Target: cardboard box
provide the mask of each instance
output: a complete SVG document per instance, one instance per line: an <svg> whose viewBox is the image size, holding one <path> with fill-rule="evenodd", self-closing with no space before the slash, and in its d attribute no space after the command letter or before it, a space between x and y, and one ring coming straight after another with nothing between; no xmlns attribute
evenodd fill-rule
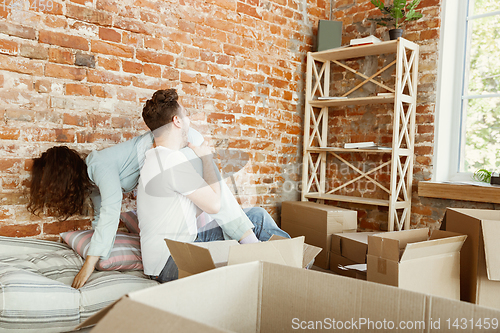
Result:
<svg viewBox="0 0 500 333"><path fill-rule="evenodd" d="M366 263L366 257L368 250L368 236L378 234L382 232L376 231L378 232L365 232L341 233L332 235L331 246L331 252L335 253L347 259L353 263L351 264L362 263Z"/></svg>
<svg viewBox="0 0 500 333"><path fill-rule="evenodd" d="M367 274L368 281L376 282L399 287L405 289L460 300L460 250L467 236L451 232L436 230L428 238L429 228L422 228L409 230L383 233L368 237Z"/></svg>
<svg viewBox="0 0 500 333"><path fill-rule="evenodd" d="M255 261L263 261L301 268L305 267L322 249L304 243L304 236L291 239L284 239L277 236L273 235L269 241L251 244L240 245L237 241L232 240L222 241L190 243L176 241L165 239L166 243L177 266L179 271L179 278L185 277L196 274L219 267Z"/></svg>
<svg viewBox="0 0 500 333"><path fill-rule="evenodd" d="M500 211L490 210L462 209L454 209L448 208L445 214L445 218L443 222L446 230L466 234L467 238L461 251L461 271L460 275L461 283L461 300L500 309Z"/></svg>
<svg viewBox="0 0 500 333"><path fill-rule="evenodd" d="M448 331L448 326L465 318L469 329L460 331L477 332L482 330L471 326L470 319L484 323L488 319L490 328L494 317L498 326L499 310L481 307L470 303L456 301L387 286L325 273L262 262L253 262L244 264L224 267L131 293L87 320L79 327L83 327L97 323L92 333L165 332L241 332L245 333L256 332L267 333L303 331L315 328L321 331L331 331L332 327L342 332L437 332ZM455 331L453 325L449 331Z"/></svg>
<svg viewBox="0 0 500 333"><path fill-rule="evenodd" d="M281 228L287 232L292 237L305 236L305 243L313 245L324 249L316 258L315 265L324 269L329 269L329 253L331 245L331 234L347 231L355 231L357 228L357 212L350 210L332 206L303 201L290 201L282 203L281 216Z"/></svg>
<svg viewBox="0 0 500 333"><path fill-rule="evenodd" d="M338 254L331 251L330 256L330 270L335 273L335 274L358 279L367 280L366 270L363 272L354 269L350 269L349 266L357 264L357 263Z"/></svg>

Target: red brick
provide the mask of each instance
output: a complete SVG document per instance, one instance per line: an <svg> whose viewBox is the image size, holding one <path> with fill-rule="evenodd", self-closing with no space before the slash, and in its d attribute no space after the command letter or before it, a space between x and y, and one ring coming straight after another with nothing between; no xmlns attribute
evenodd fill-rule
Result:
<svg viewBox="0 0 500 333"><path fill-rule="evenodd" d="M242 13L259 19L262 17L257 12L256 7L250 6L244 3L238 1L237 4L237 11L238 13Z"/></svg>
<svg viewBox="0 0 500 333"><path fill-rule="evenodd" d="M174 58L172 55L168 55L155 52L147 50L139 49L137 50L136 51L136 58L141 61L146 62L155 63L163 65L171 66L174 60Z"/></svg>
<svg viewBox="0 0 500 333"><path fill-rule="evenodd" d="M146 35L151 34L151 31L147 30L147 26L142 22L138 20L134 20L123 18L118 16L114 22L114 26L121 29L137 33Z"/></svg>
<svg viewBox="0 0 500 333"><path fill-rule="evenodd" d="M142 64L124 60L123 62L122 60L122 67L123 71L131 73L138 74L142 73L143 64L142 66Z"/></svg>
<svg viewBox="0 0 500 333"><path fill-rule="evenodd" d="M67 21L59 16L47 15L45 17L45 25L51 28L66 28L67 26Z"/></svg>
<svg viewBox="0 0 500 333"><path fill-rule="evenodd" d="M82 68L73 67L62 65L47 63L45 69L45 75L51 77L69 79L81 81L86 77L86 70Z"/></svg>
<svg viewBox="0 0 500 333"><path fill-rule="evenodd" d="M28 27L23 26L15 24L12 22L7 22L3 21L5 22L0 22L0 32L11 36L14 36L26 39L36 40L36 31L34 28ZM0 7L4 6L0 3Z"/></svg>
<svg viewBox="0 0 500 333"><path fill-rule="evenodd" d="M120 43L121 41L121 34L115 30L113 29L101 27L99 29L99 38L103 40Z"/></svg>
<svg viewBox="0 0 500 333"><path fill-rule="evenodd" d="M86 96L90 96L90 89L88 85L82 84L71 84L69 83L65 85L66 91L66 95Z"/></svg>
<svg viewBox="0 0 500 333"><path fill-rule="evenodd" d="M149 22L157 24L159 21L159 16L156 14L144 11L141 11L140 13L141 21L145 22Z"/></svg>
<svg viewBox="0 0 500 333"><path fill-rule="evenodd" d="M0 53L8 54L13 55L18 53L19 47L18 43L8 40L0 39Z"/></svg>
<svg viewBox="0 0 500 333"><path fill-rule="evenodd" d="M137 98L136 94L134 90L124 89L118 89L117 92L117 98L120 100L130 101L135 102ZM112 118L112 124L114 126L113 124L116 123L116 120L113 120L115 118ZM130 125L126 126L129 127L130 127Z"/></svg>
<svg viewBox="0 0 500 333"><path fill-rule="evenodd" d="M121 57L132 58L134 54L134 49L131 47L119 44L114 44L107 42L93 40L91 43L92 52L104 54L113 55Z"/></svg>
<svg viewBox="0 0 500 333"><path fill-rule="evenodd" d="M143 71L145 75L153 77L157 77L159 78L162 76L161 67L162 66L151 64L144 64L143 67Z"/></svg>
<svg viewBox="0 0 500 333"><path fill-rule="evenodd" d="M144 39L144 47L148 48L152 48L158 50L163 50L163 43L161 39L147 36L145 36Z"/></svg>
<svg viewBox="0 0 500 333"><path fill-rule="evenodd" d="M48 223L43 223L43 233L46 235L59 235L59 233L70 231L90 229L91 225L90 219L80 219L78 220L73 220L59 221Z"/></svg>
<svg viewBox="0 0 500 333"><path fill-rule="evenodd" d="M123 32L122 35L122 42L125 44L132 45L136 47L142 47L143 45L143 40L141 35L135 34L128 32Z"/></svg>
<svg viewBox="0 0 500 333"><path fill-rule="evenodd" d="M423 40L435 39L439 39L439 29L434 29L430 30L425 30L420 32L420 39Z"/></svg>
<svg viewBox="0 0 500 333"><path fill-rule="evenodd" d="M108 72L104 71L96 70L89 70L88 75L88 80L89 82L98 83L103 83L121 85L125 86L129 85L131 81L129 76L123 76Z"/></svg>
<svg viewBox="0 0 500 333"><path fill-rule="evenodd" d="M19 138L20 134L20 130L17 128L15 128L7 126L0 126L0 139L5 140L16 140Z"/></svg>
<svg viewBox="0 0 500 333"><path fill-rule="evenodd" d="M67 125L76 126L80 126L80 127L89 125L88 124L88 122L86 118L82 116L80 116L76 114L71 114L65 113L63 116L63 124Z"/></svg>
<svg viewBox="0 0 500 333"><path fill-rule="evenodd" d="M90 91L92 96L94 96L104 98L112 98L112 96L103 86L95 85L90 87Z"/></svg>
<svg viewBox="0 0 500 333"><path fill-rule="evenodd" d="M162 78L170 80L179 80L180 76L180 72L176 69L169 67L165 67L162 74Z"/></svg>
<svg viewBox="0 0 500 333"><path fill-rule="evenodd" d="M22 168L20 167L23 161L21 159L17 158L1 158L0 161L0 172L5 173L11 173L18 174Z"/></svg>
<svg viewBox="0 0 500 333"><path fill-rule="evenodd" d="M212 113L207 116L207 122L209 123L222 124L231 124L235 122L235 116L231 114L213 113Z"/></svg>
<svg viewBox="0 0 500 333"><path fill-rule="evenodd" d="M105 12L98 11L88 7L73 5L67 2L66 7L66 16L72 18L86 22L97 24L104 26L111 26L112 22L112 16Z"/></svg>
<svg viewBox="0 0 500 333"><path fill-rule="evenodd" d="M115 58L105 58L101 56L98 57L98 62L97 62L99 66L105 69L115 71L119 71L120 69L120 60Z"/></svg>
<svg viewBox="0 0 500 333"><path fill-rule="evenodd" d="M75 58L73 53L62 49L50 48L49 51L49 61L59 63L66 64L70 64L70 65L74 64Z"/></svg>
<svg viewBox="0 0 500 333"><path fill-rule="evenodd" d="M0 226L0 235L10 237L30 237L35 236L40 234L41 232L40 226L37 224L21 225L18 224L14 225L4 225Z"/></svg>
<svg viewBox="0 0 500 333"><path fill-rule="evenodd" d="M111 124L113 128L129 128L131 127L131 123L130 119L123 117L115 117L111 119Z"/></svg>
<svg viewBox="0 0 500 333"><path fill-rule="evenodd" d="M53 32L54 31L41 30L39 33L39 42L43 43L76 49L79 49L85 51L89 51L88 43L87 39L81 37L69 35L63 33Z"/></svg>
<svg viewBox="0 0 500 333"><path fill-rule="evenodd" d="M72 2L82 5L92 4L92 1L90 0L69 0Z"/></svg>

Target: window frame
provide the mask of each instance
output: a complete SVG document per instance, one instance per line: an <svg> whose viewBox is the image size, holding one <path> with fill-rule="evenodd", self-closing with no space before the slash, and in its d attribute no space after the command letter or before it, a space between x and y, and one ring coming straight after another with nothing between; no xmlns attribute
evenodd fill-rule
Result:
<svg viewBox="0 0 500 333"><path fill-rule="evenodd" d="M439 44L437 92L434 151L434 171L432 177L432 181L444 181L459 182L472 180L473 172L460 172L460 166L463 165L464 147L461 142L465 135L465 113L464 105L470 99L479 97L475 95L468 95L465 90L467 77L466 72L469 56L468 42L470 42L469 22L475 19L498 14L498 10L492 13L480 14L469 16L470 5L468 0L457 0L455 1L444 1L442 11L441 37ZM495 94L489 94L478 98L495 97Z"/></svg>

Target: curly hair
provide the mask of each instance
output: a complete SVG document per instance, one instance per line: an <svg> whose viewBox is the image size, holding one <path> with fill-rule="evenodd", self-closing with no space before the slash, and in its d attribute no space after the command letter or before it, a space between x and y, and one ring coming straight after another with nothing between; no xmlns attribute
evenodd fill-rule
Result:
<svg viewBox="0 0 500 333"><path fill-rule="evenodd" d="M147 100L143 109L142 116L146 124L151 131L153 131L171 122L174 116L180 114L181 108L177 101L179 99L175 89L167 89L165 90L159 90L154 93L151 99Z"/></svg>
<svg viewBox="0 0 500 333"><path fill-rule="evenodd" d="M49 149L39 157L34 159L31 175L31 183L29 201L27 208L32 214L37 215L44 211L44 209L48 209L51 215L64 219L76 214L84 215L85 211L85 203L93 185L87 173L87 166L78 152L65 146L57 146Z"/></svg>

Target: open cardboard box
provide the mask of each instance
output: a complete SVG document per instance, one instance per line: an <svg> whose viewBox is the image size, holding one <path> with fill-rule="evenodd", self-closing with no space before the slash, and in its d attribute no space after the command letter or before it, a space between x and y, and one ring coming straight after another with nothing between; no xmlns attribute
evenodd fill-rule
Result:
<svg viewBox="0 0 500 333"><path fill-rule="evenodd" d="M367 280L394 286L409 290L460 300L460 250L467 236L451 232L436 230L428 238L429 228L421 228L401 231L382 233L368 237L367 274Z"/></svg>
<svg viewBox="0 0 500 333"><path fill-rule="evenodd" d="M97 323L92 333L173 332L242 332L246 333L255 332L268 333L301 331L314 328L331 331L333 327L339 331L360 332L431 332L456 331L452 325L466 318L467 329L462 332L477 332L484 331L475 326L479 319L482 323L496 321L497 329L500 310L485 308L469 303L456 301L397 288L320 272L263 262L253 262L223 267L157 286L130 293L78 326L83 328Z"/></svg>
<svg viewBox="0 0 500 333"><path fill-rule="evenodd" d="M321 248L315 247L304 243L304 236L288 239L273 235L269 241L250 244L241 245L236 241L232 240L222 241L189 243L176 241L165 239L171 254L179 270L179 278L196 274L219 267L227 265L231 265L255 261L263 261L301 268L305 267L312 260L321 252Z"/></svg>
<svg viewBox="0 0 500 333"><path fill-rule="evenodd" d="M332 237L331 252L335 253L343 257L348 259L354 263L366 263L366 257L368 250L368 236L373 235L379 234L381 232L351 232L347 233L343 233L333 234Z"/></svg>
<svg viewBox="0 0 500 333"><path fill-rule="evenodd" d="M500 211L492 210L466 209L456 209L448 208L445 214L442 227L449 231L457 232L468 235L461 252L461 267L460 271L461 287L461 300L500 309Z"/></svg>
<svg viewBox="0 0 500 333"><path fill-rule="evenodd" d="M312 245L322 248L323 250L316 258L315 265L324 269L329 269L329 253L331 245L331 234L357 230L357 211L343 208L306 201L287 201L282 203L281 214L281 228L285 231L292 237L305 236L305 242Z"/></svg>

